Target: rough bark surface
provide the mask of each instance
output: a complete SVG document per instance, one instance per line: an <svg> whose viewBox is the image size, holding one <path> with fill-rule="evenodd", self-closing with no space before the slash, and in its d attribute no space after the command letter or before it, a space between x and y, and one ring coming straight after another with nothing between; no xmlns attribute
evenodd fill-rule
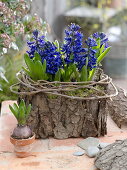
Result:
<svg viewBox="0 0 127 170"><path fill-rule="evenodd" d="M35 133L36 134L36 138L46 138L50 136L52 136L58 139L63 139L71 137L87 137L94 136L92 137L104 135L107 133L106 123L107 117L107 104L106 106L107 101L106 99L100 100L93 100L85 101L73 100L62 97L61 96L54 99L50 99L47 95L41 92L36 94L28 96L22 96L27 104L31 103L32 105L32 110L27 122L31 127ZM25 86L21 86L19 91L22 91L27 90Z"/></svg>
<svg viewBox="0 0 127 170"><path fill-rule="evenodd" d="M127 138L126 140L120 141L118 141L110 145L109 145L105 148L100 151L95 160L95 166L100 170L127 170Z"/></svg>
<svg viewBox="0 0 127 170"><path fill-rule="evenodd" d="M118 95L112 98L112 102L111 100L108 100L107 104L108 108L108 111L114 121L118 126L119 127L121 127L122 124L127 122L127 98L124 92L124 90L118 87L117 88L119 93L118 94ZM112 92L112 88L110 86L109 91Z"/></svg>

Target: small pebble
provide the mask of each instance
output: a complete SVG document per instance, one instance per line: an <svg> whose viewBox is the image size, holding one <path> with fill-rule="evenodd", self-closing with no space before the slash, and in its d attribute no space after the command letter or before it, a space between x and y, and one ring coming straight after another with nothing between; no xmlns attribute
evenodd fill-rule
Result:
<svg viewBox="0 0 127 170"><path fill-rule="evenodd" d="M85 150L87 150L89 146L90 147L95 146L97 147L99 144L99 139L93 137L89 137L79 142L77 145L81 148Z"/></svg>
<svg viewBox="0 0 127 170"><path fill-rule="evenodd" d="M111 143L99 143L98 148L101 149L102 149L109 145Z"/></svg>
<svg viewBox="0 0 127 170"><path fill-rule="evenodd" d="M99 148L95 146L92 146L88 147L88 148L86 152L87 155L91 158L95 157L99 152Z"/></svg>
<svg viewBox="0 0 127 170"><path fill-rule="evenodd" d="M81 156L85 154L85 151L77 151L72 154L75 156Z"/></svg>

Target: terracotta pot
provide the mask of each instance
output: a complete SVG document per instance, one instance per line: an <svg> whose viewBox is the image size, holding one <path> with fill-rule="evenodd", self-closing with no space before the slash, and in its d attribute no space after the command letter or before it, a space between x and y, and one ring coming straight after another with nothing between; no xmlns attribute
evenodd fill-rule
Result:
<svg viewBox="0 0 127 170"><path fill-rule="evenodd" d="M14 150L17 157L24 158L32 155L31 149L32 149L33 144L35 140L35 134L33 134L33 136L27 139L16 139L12 137L10 137L10 141L14 146Z"/></svg>

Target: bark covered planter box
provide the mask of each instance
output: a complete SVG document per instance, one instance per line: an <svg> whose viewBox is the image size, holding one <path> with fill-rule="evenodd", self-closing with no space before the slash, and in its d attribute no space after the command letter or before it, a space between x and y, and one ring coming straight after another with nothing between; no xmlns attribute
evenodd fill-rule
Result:
<svg viewBox="0 0 127 170"><path fill-rule="evenodd" d="M43 94L41 92L33 96L26 96L24 100L28 103L32 103L33 107L34 106L30 116L28 120L28 123L32 128L36 134L37 139L38 138L46 138L50 136L54 136L55 138L62 139L72 137L78 137L99 136L104 135L107 133L106 124L107 117L106 106L106 101L105 99L100 101L101 100L81 101L68 99L61 97L56 98L58 99L48 99L47 95Z"/></svg>
<svg viewBox="0 0 127 170"><path fill-rule="evenodd" d="M107 86L111 83L111 79L107 76L103 75L100 81L96 82L93 81L88 83L84 83L84 88L93 89L99 93L100 93L100 90L96 90L94 86L99 85L105 89L100 96L96 94L95 97L92 93L90 96L84 97L70 96L63 94L62 88L67 89L67 85L65 82L59 82L59 86L52 86L55 84L52 82L42 81L34 82L27 76L20 72L21 75L18 74L18 79L20 82L19 92L17 92L19 95L19 101L22 97L28 105L30 102L32 105L32 110L27 122L28 124L36 134L36 138L47 138L51 136L58 139L63 139L73 137L83 137L85 138L90 136L94 137L103 136L107 133L107 128L106 124L107 120L107 100L113 96L117 93L110 95L107 92ZM79 84L83 86L83 83L71 82L68 87L70 84L77 88L76 85ZM14 92L12 86L11 90Z"/></svg>

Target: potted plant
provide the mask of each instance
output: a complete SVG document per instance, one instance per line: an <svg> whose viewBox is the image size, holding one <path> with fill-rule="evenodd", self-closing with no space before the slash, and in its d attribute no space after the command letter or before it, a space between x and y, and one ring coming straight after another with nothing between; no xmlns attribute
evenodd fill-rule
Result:
<svg viewBox="0 0 127 170"><path fill-rule="evenodd" d="M35 139L35 135L32 131L30 127L26 124L26 121L31 110L31 104L27 105L29 106L27 108L24 101L23 98L18 106L15 102L13 105L13 108L10 104L9 107L10 109L13 114L17 120L18 122L17 127L15 127L11 136L10 135L10 140L12 144L13 144L15 148L14 149L17 156L18 157L25 157L30 155L30 152L31 146Z"/></svg>
<svg viewBox="0 0 127 170"><path fill-rule="evenodd" d="M35 30L33 33L33 40L28 42L29 49L24 56L25 62L27 67L23 67L23 70L18 73L17 77L19 81L19 91L17 92L13 89L15 85L11 86L11 91L21 95L19 99L24 99L27 104L31 103L33 107L32 111L29 116L27 122L36 134L36 138L45 138L52 136L58 139L62 139L72 137L79 137L98 136L105 135L107 131L106 126L107 111L106 108L107 99L117 93L108 96L106 88L109 83L111 83L111 79L107 75L103 74L99 68L103 59L109 51L111 47L108 46L108 39L104 33L95 33L89 37L84 42L83 38L83 34L79 30L81 27L75 24L71 24L65 32L65 36L63 44L59 45L58 41L52 42L48 41L45 36L39 35L39 31ZM85 43L86 49L84 46Z"/></svg>

